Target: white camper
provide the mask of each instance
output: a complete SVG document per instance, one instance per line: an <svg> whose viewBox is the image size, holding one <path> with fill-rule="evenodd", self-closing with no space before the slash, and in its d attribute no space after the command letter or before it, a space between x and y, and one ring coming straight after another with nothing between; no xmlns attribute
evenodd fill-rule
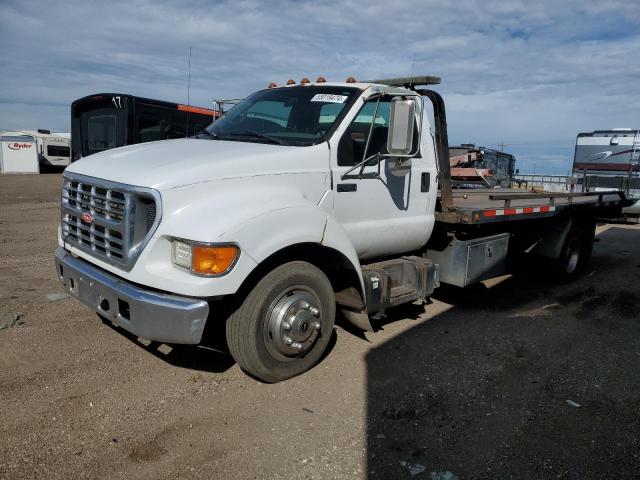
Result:
<svg viewBox="0 0 640 480"><path fill-rule="evenodd" d="M622 211L625 217L640 217L640 129L622 128L608 130L599 130L592 132L578 134L576 143L573 170L573 174L583 186L583 190L590 191L622 190L626 192L628 197L635 198L636 202Z"/></svg>
<svg viewBox="0 0 640 480"><path fill-rule="evenodd" d="M52 133L48 130L40 129L35 131L29 130L21 130L0 132L0 139L2 146L0 157L0 173L36 173L53 169L61 169L70 164L70 139L67 133Z"/></svg>

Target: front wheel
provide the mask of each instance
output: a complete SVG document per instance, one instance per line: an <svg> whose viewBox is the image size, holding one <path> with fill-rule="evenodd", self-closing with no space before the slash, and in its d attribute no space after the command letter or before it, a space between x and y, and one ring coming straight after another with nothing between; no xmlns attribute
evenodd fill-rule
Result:
<svg viewBox="0 0 640 480"><path fill-rule="evenodd" d="M278 382L298 375L312 368L319 360L326 349L332 334L335 320L335 297L330 281L320 269L306 262L294 261L279 266L263 277L250 292L239 307L228 318L226 328L227 343L231 354L245 372L265 382Z"/></svg>

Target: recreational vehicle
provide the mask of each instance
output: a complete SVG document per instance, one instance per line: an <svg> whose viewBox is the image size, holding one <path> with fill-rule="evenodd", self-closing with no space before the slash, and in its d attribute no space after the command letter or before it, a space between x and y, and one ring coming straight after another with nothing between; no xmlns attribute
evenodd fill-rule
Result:
<svg viewBox="0 0 640 480"><path fill-rule="evenodd" d="M579 133L577 137L573 168L573 173L584 191L621 190L626 191L628 196L638 199L636 203L624 210L625 216L640 216L640 129L620 128L608 130L599 130L588 133Z"/></svg>

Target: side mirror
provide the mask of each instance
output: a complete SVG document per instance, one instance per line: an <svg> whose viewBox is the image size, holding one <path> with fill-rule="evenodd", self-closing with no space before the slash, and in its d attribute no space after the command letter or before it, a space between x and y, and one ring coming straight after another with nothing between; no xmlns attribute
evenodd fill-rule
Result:
<svg viewBox="0 0 640 480"><path fill-rule="evenodd" d="M411 100L404 100L400 97L396 97L391 100L389 129L387 143L387 150L390 156L409 156L412 152L413 148L415 117L415 102Z"/></svg>

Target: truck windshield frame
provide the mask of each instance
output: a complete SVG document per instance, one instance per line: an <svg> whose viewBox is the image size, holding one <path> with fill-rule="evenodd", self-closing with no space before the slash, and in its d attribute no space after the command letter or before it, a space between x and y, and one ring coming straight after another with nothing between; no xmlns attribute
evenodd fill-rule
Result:
<svg viewBox="0 0 640 480"><path fill-rule="evenodd" d="M355 87L327 86L310 85L267 89L256 92L233 107L221 118L206 129L209 134L198 138L208 139L262 143L270 143L289 146L311 146L327 141L331 136L362 91Z"/></svg>

